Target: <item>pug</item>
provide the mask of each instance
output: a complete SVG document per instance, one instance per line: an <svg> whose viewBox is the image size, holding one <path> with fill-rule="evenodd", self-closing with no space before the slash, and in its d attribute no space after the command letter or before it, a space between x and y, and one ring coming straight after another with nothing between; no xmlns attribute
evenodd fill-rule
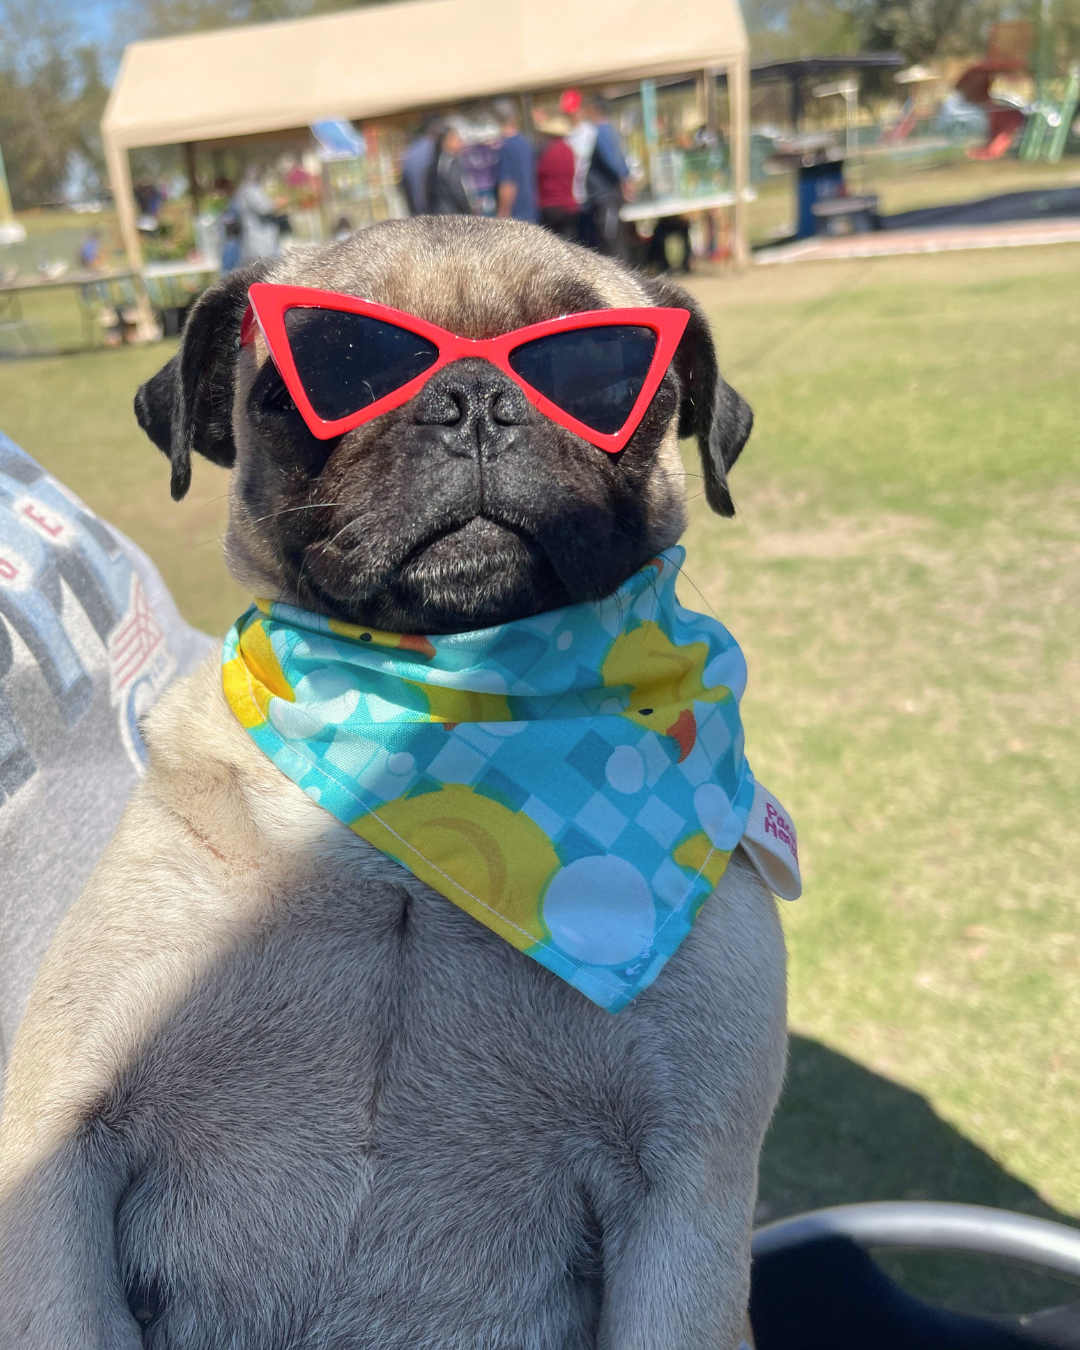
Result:
<svg viewBox="0 0 1080 1350"><path fill-rule="evenodd" d="M257 747L224 699L219 658L171 688L146 721L149 769L85 892L65 919L43 964L12 1057L0 1143L0 1344L7 1350L502 1350L735 1350L744 1324L758 1152L781 1085L785 1051L785 954L773 897L741 847L660 976L615 1016L501 938L321 808ZM400 634L462 634L608 596L681 535L687 518L679 437L696 436L708 502L722 517L734 514L727 477L752 427L748 406L721 378L708 323L691 296L525 223L448 217L385 222L329 246L256 263L225 277L194 305L177 355L137 393L138 422L171 462L172 496L185 495L194 451L232 470L225 554L230 572L251 594L343 622ZM457 353L405 398L354 424L334 404L336 371L324 371L317 435L248 307L259 285L316 288L403 312L460 338L479 341L587 311L660 308L689 313L676 350L619 453L608 453L542 409L494 358Z"/></svg>

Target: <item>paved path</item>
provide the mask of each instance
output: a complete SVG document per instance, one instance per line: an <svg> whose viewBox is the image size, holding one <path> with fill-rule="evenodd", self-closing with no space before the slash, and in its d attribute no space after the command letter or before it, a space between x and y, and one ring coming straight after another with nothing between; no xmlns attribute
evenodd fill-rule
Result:
<svg viewBox="0 0 1080 1350"><path fill-rule="evenodd" d="M820 260L833 260L963 250L1080 242L1080 216L1045 220L1024 220L993 224L912 229L892 229L841 237L817 237L756 251L752 260L759 265Z"/></svg>
<svg viewBox="0 0 1080 1350"><path fill-rule="evenodd" d="M882 227L886 229L921 229L929 227L947 227L954 228L984 225L1014 223L1022 221L1048 223L1053 220L1080 220L1080 184L1062 187L1037 189L1000 194L958 203L950 203L890 215L883 218Z"/></svg>

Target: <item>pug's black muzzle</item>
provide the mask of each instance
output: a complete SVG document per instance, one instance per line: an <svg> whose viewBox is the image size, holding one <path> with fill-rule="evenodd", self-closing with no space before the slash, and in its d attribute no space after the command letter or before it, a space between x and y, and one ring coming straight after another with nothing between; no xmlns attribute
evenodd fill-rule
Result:
<svg viewBox="0 0 1080 1350"><path fill-rule="evenodd" d="M530 407L523 391L492 364L480 358L464 358L445 367L428 381L412 404L412 419L415 425L429 429L425 439L451 456L476 458L481 463L493 460L506 453L523 448L521 429L529 420Z"/></svg>

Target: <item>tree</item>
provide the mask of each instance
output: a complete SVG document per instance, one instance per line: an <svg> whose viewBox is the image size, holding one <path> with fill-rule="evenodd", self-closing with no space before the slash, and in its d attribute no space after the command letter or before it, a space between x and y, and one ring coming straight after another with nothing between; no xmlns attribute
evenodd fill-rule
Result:
<svg viewBox="0 0 1080 1350"><path fill-rule="evenodd" d="M762 61L792 58L809 55L840 54L859 50L859 35L854 6L839 0L744 0L744 15L750 37L754 59Z"/></svg>
<svg viewBox="0 0 1080 1350"><path fill-rule="evenodd" d="M869 51L900 51L910 63L924 62L939 53L946 38L956 32L963 10L970 7L970 0L869 0L862 17L861 28Z"/></svg>
<svg viewBox="0 0 1080 1350"><path fill-rule="evenodd" d="M744 0L744 11L755 60L802 56L840 54L855 51L898 51L910 65L946 55L974 55L984 50L990 25L1001 19L1033 17L1034 0ZM1052 18L1058 52L1076 51L1080 32L1080 0L1054 0Z"/></svg>
<svg viewBox="0 0 1080 1350"><path fill-rule="evenodd" d="M58 199L73 154L79 154L98 169L103 168L98 128L107 96L95 47L79 43L70 11L48 0L0 0L0 133L14 205L22 207Z"/></svg>
<svg viewBox="0 0 1080 1350"><path fill-rule="evenodd" d="M920 63L941 55L973 55L984 49L991 24L1001 19L1027 17L1031 14L1031 3L1014 3L1010 0L865 0L861 22L864 43L867 50L899 50L910 63Z"/></svg>

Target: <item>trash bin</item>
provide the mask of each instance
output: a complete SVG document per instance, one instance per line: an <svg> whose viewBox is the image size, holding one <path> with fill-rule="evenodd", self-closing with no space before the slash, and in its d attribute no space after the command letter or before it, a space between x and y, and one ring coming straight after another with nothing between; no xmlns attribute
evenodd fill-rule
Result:
<svg viewBox="0 0 1080 1350"><path fill-rule="evenodd" d="M797 237L801 239L817 234L818 226L813 209L817 203L840 196L844 185L842 160L824 160L810 164L802 163L798 167L797 190L798 213L797 218Z"/></svg>
<svg viewBox="0 0 1080 1350"><path fill-rule="evenodd" d="M813 236L817 231L817 223L812 209L815 203L840 195L843 189L843 152L837 145L833 133L806 133L778 139L768 165L770 171L794 171L796 175L795 237L800 239Z"/></svg>

